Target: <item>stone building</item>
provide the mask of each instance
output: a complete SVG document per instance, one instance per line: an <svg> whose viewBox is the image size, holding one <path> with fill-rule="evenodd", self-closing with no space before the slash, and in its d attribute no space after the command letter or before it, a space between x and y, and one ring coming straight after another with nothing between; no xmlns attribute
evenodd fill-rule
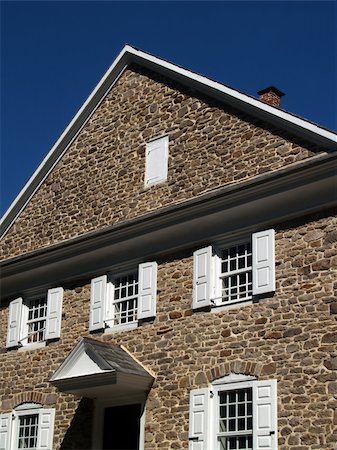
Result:
<svg viewBox="0 0 337 450"><path fill-rule="evenodd" d="M125 47L2 219L1 263L2 287L0 318L1 335L0 382L0 449L102 449L155 450L166 449L215 450L230 449L279 450L337 449L337 324L337 315L336 134L279 108L282 93L273 87L261 91L259 100L139 50Z"/></svg>

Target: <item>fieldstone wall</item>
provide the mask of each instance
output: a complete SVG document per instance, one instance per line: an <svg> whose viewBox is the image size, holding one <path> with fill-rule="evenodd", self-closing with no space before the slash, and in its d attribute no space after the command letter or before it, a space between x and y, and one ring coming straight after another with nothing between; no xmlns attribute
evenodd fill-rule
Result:
<svg viewBox="0 0 337 450"><path fill-rule="evenodd" d="M90 231L106 227L123 220L130 219L164 206L184 201L202 193L284 167L310 157L324 150L298 140L288 134L240 112L209 99L158 75L134 66L124 73L85 125L66 153L17 219L0 246L2 258L8 258L69 239ZM144 189L145 157L146 141L169 134L169 165L167 182Z"/></svg>
<svg viewBox="0 0 337 450"><path fill-rule="evenodd" d="M278 383L278 441L280 450L329 450L337 448L337 300L337 227L336 210L328 213L309 217L291 223L275 224L276 236L276 293L251 304L243 304L231 309L191 312L192 286L192 250L159 260L157 317L153 323L148 323L136 329L112 334L94 334L94 338L123 345L150 370L156 374L156 381L148 397L146 423L145 450L188 449L188 414L189 392L192 388L203 387L215 379L232 372L252 374L261 379L276 379ZM2 307L0 318L1 353L0 366L0 412L7 412L28 397L38 398L42 404L56 407L56 419L54 449L90 449L92 409L92 402L59 393L48 383L48 379L59 366L81 336L88 336L90 284L88 280L80 285L65 286L61 339L41 349L26 352L4 350L8 310Z"/></svg>

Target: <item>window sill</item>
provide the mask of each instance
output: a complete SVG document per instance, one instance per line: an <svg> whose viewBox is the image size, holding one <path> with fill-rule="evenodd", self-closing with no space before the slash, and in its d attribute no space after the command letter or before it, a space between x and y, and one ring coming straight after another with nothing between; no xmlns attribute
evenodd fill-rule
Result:
<svg viewBox="0 0 337 450"><path fill-rule="evenodd" d="M122 331L126 331L134 329L138 327L138 322L131 322L131 323L120 325L114 326L110 328L110 327L105 329L104 332L106 334L110 334Z"/></svg>
<svg viewBox="0 0 337 450"><path fill-rule="evenodd" d="M161 185L165 184L167 182L167 178L165 179L159 180L154 182L144 183L144 190L146 190L154 186Z"/></svg>
<svg viewBox="0 0 337 450"><path fill-rule="evenodd" d="M44 341L45 342L41 342L29 344L24 345L18 349L18 352L21 352L33 350L45 347L46 346L46 342Z"/></svg>
<svg viewBox="0 0 337 450"><path fill-rule="evenodd" d="M239 301L235 303L231 303L227 305L219 305L221 306L212 305L211 312L215 313L224 311L230 309L234 309L253 304L253 300L251 297L250 299Z"/></svg>

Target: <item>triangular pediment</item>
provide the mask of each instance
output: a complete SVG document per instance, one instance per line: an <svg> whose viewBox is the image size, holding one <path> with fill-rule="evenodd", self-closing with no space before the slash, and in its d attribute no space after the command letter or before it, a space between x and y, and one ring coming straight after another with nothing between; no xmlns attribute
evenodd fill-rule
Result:
<svg viewBox="0 0 337 450"><path fill-rule="evenodd" d="M108 344L89 338L82 338L65 360L52 376L50 382L61 391L72 393L89 397L95 397L106 394L113 395L116 389L125 396L127 392L140 391L148 390L152 384L154 377L134 358L121 346Z"/></svg>
<svg viewBox="0 0 337 450"><path fill-rule="evenodd" d="M93 352L86 339L82 339L71 352L66 359L52 377L50 381L54 381L58 380L78 377L114 371L110 365L102 358L101 359L97 353Z"/></svg>

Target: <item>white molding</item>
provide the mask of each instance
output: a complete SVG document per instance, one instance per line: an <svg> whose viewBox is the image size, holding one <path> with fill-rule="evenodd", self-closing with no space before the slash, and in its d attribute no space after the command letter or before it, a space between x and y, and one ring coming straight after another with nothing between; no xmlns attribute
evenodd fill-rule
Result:
<svg viewBox="0 0 337 450"><path fill-rule="evenodd" d="M262 112L271 118L276 118L282 123L284 129L287 124L291 125L292 133L305 134L307 139L316 137L332 149L337 149L337 134L301 118L266 104L250 96L205 77L132 47L127 44L118 55L87 99L64 131L5 213L0 222L0 226L4 235L32 197L61 158L73 140L78 134L111 88L123 73L130 63L134 62L160 72L164 72L169 77L175 78L186 84L191 84L198 89L203 90L207 89L207 94L211 96L222 96L221 101L227 100L229 102L234 101L237 107L243 109L249 107L250 113L254 115L254 110Z"/></svg>
<svg viewBox="0 0 337 450"><path fill-rule="evenodd" d="M135 322L130 322L126 324L116 325L109 327L104 329L104 334L111 334L120 332L125 331L132 330L138 327L138 321L133 321ZM105 321L108 322L109 322L109 320Z"/></svg>
<svg viewBox="0 0 337 450"><path fill-rule="evenodd" d="M31 402L27 403L23 403L18 406L15 409L14 407L14 412L21 411L25 411L25 414L27 414L28 410L37 410L43 407L42 406L40 403Z"/></svg>
<svg viewBox="0 0 337 450"><path fill-rule="evenodd" d="M257 378L254 376L242 374L230 373L230 374L220 378L212 382L212 386L217 386L221 385L222 386L225 384L229 384L245 382L256 380Z"/></svg>
<svg viewBox="0 0 337 450"><path fill-rule="evenodd" d="M46 347L46 341L42 341L44 342L40 342L28 344L23 344L22 346L18 348L18 352L32 351L33 350L40 349L44 347Z"/></svg>

